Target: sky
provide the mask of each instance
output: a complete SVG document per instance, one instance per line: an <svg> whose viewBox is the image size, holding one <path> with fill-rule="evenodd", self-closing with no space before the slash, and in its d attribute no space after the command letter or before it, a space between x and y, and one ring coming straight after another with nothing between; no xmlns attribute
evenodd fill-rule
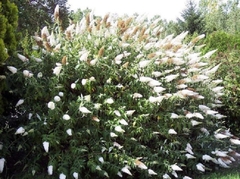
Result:
<svg viewBox="0 0 240 179"><path fill-rule="evenodd" d="M87 8L94 10L94 14L96 15L103 16L108 13L116 13L120 15L129 14L127 15L132 15L135 13L137 13L141 15L146 15L151 18L155 15L160 15L162 19L171 20L176 20L176 18L181 16L181 12L185 9L187 0L68 0L68 4L70 5L70 10L75 10L79 9L83 10ZM195 0L196 3L199 0Z"/></svg>

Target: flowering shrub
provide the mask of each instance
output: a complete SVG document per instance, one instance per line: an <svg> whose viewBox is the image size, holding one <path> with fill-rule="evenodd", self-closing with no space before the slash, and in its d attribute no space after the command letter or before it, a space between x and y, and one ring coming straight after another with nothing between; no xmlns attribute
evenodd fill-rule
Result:
<svg viewBox="0 0 240 179"><path fill-rule="evenodd" d="M8 78L21 82L22 99L17 102L16 109L25 115L28 121L10 133L16 136L19 151L25 154L16 164L21 172L25 177L49 175L50 178L118 178L146 178L150 177L165 178L182 176L186 179L191 177L195 173L200 173L213 169L214 165L228 168L235 159L233 154L240 155L235 152L234 145L238 145L240 141L224 128L222 123L224 116L213 109L221 104L219 98L223 93L222 81L212 78L219 65L213 67L208 65L207 61L215 50L203 55L193 50L196 42L205 36L201 34L186 45L181 42L188 33L185 32L175 37L171 35L161 39L161 28L157 24L157 19L153 24L140 18L118 17L107 15L102 19L94 19L93 14L89 14L77 24L71 24L63 33L58 26L58 21L51 27L44 27L41 32L41 36L32 36L36 43L33 47L31 54L18 54L18 60L8 65L9 72Z"/></svg>

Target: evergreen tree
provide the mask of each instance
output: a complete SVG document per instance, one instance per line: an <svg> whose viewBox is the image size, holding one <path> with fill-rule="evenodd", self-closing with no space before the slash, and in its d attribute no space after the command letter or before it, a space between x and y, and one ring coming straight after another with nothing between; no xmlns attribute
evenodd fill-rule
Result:
<svg viewBox="0 0 240 179"><path fill-rule="evenodd" d="M192 0L188 0L186 7L187 8L183 10L181 14L182 19L178 18L177 20L178 22L177 29L178 33L180 33L184 31L189 31L190 34L194 34L195 32L199 34L204 33L204 23L203 19L204 19L201 14L200 11L198 11L196 3Z"/></svg>
<svg viewBox="0 0 240 179"><path fill-rule="evenodd" d="M17 26L18 16L18 12L17 8L14 3L12 3L8 0L2 0L0 3L0 55L0 104L0 113L1 115L3 111L2 96L2 92L4 88L5 81L4 80L4 70L3 65L9 56L9 55L13 54L14 51L17 45L16 35L15 30Z"/></svg>

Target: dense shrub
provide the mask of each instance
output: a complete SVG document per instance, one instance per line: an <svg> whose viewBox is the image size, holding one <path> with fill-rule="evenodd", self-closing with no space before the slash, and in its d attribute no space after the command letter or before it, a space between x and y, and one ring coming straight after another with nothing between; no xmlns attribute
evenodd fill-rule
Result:
<svg viewBox="0 0 240 179"><path fill-rule="evenodd" d="M195 43L205 36L199 36L186 45L181 42L188 33L183 33L175 37L171 36L160 38L161 31L159 26L142 20L140 16L136 19L127 17L118 18L107 15L102 19L94 19L91 13L76 24L71 24L65 32L61 32L57 24L42 29L41 36L32 36L36 43L31 51L24 55L18 54L18 59L7 64L9 71L8 75L9 89L14 93L22 94L22 98L15 105L19 117L23 119L22 124L16 127L14 131L6 126L2 133L7 137L13 135L15 139L9 146L3 145L3 151L10 149L14 151L14 156L6 152L5 176L13 176L17 178L43 177L56 178L98 178L146 178L150 177L163 178L191 175L214 169L214 166L229 167L233 161L232 155L235 151L234 144L240 144L222 124L223 116L213 109L221 104L220 98L222 94L221 80L212 78L219 66L209 66L207 61L214 51L208 53L202 56L193 50ZM11 89L10 83L19 84L17 89ZM12 161L17 161L12 165L8 165Z"/></svg>
<svg viewBox="0 0 240 179"><path fill-rule="evenodd" d="M217 73L216 74L217 77L222 78L224 87L225 87L224 94L222 97L223 106L219 108L222 114L226 115L228 117L224 120L226 121L226 125L230 127L234 133L238 134L240 133L239 129L240 123L239 117L240 119L240 111L239 107L240 103L240 85L239 87L240 81L240 71L239 67L240 63L239 56L239 50L235 49L230 49L229 48L228 53L219 53L218 55L211 59L211 64L221 63L221 65Z"/></svg>
<svg viewBox="0 0 240 179"><path fill-rule="evenodd" d="M203 49L203 53L205 53L211 50L217 49L218 51L218 53L224 53L228 52L232 49L240 49L240 35L238 34L230 34L223 31L216 31L208 35L204 41L204 45L205 43L206 45Z"/></svg>
<svg viewBox="0 0 240 179"><path fill-rule="evenodd" d="M239 61L238 57L239 57L240 42L240 38L239 34L231 34L221 31L217 31L208 35L204 42L206 45L202 50L203 53L210 50L217 49L217 51L212 59L209 61L211 65L215 65L221 63L220 67L216 74L216 78L219 78L223 80L223 84L225 88L225 92L222 97L223 107L218 108L221 112L221 113L227 116L226 121L227 126L231 128L235 133L239 133L239 126L240 122L239 119L240 115L239 106L239 95L240 97L239 90Z"/></svg>

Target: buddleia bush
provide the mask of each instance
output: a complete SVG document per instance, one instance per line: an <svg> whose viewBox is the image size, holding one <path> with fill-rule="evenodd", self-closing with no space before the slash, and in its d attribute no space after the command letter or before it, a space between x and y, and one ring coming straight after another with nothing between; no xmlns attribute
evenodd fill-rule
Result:
<svg viewBox="0 0 240 179"><path fill-rule="evenodd" d="M56 7L55 14L56 23L52 26L43 28L40 35L32 37L33 46L32 51L27 54L17 54L18 58L6 67L10 70L7 78L20 84L16 90L21 90L22 98L16 103L15 108L28 121L16 127L16 131L5 129L9 135L14 135L16 140L13 145L21 154L13 167L17 167L18 171L11 175L25 178L33 177L62 178L162 178L178 177L189 178L194 174L198 174L212 170L217 167L230 167L235 160L237 155L235 147L240 142L223 125L224 116L214 110L217 106L222 105L219 99L223 93L222 81L214 78L214 74L220 65L210 66L207 62L215 51L211 51L203 55L196 51L196 42L202 39L204 35L197 36L187 44L181 43L188 32L175 36L160 37L162 28L157 25L158 20L151 24L140 16L136 18L107 15L102 19L95 19L92 13L88 14L78 24L72 24L63 32L58 26L58 11ZM3 168L11 172L8 162L13 156L9 156ZM8 147L3 146L3 151Z"/></svg>

